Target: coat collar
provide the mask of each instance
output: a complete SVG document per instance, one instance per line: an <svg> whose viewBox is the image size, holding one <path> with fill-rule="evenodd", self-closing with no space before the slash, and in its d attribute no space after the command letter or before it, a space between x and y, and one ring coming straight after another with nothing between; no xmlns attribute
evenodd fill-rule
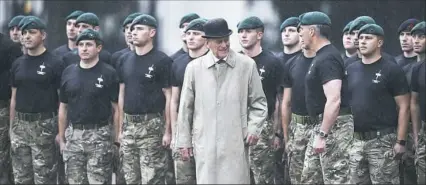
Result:
<svg viewBox="0 0 426 185"><path fill-rule="evenodd" d="M236 53L231 49L230 48L228 56L225 58L226 62L229 66L233 68L235 67L236 59ZM207 57L206 64L207 64L206 67L209 68L215 65L215 63L217 59L213 54L212 51L208 51L210 52L205 56Z"/></svg>

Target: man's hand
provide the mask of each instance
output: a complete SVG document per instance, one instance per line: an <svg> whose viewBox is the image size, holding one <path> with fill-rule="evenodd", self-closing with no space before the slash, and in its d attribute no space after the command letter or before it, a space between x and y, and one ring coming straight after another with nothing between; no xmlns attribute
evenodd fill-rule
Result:
<svg viewBox="0 0 426 185"><path fill-rule="evenodd" d="M289 142L288 137L284 136L283 142L284 150L285 152L289 153L288 148L289 148L288 145L288 140Z"/></svg>
<svg viewBox="0 0 426 185"><path fill-rule="evenodd" d="M414 145L414 149L417 149L418 143L418 136L414 134L413 135Z"/></svg>
<svg viewBox="0 0 426 185"><path fill-rule="evenodd" d="M61 154L63 154L63 150L65 149L66 143L64 139L59 139L60 151Z"/></svg>
<svg viewBox="0 0 426 185"><path fill-rule="evenodd" d="M258 136L252 135L250 135L248 136L246 141L249 146L251 146L256 145L259 139Z"/></svg>
<svg viewBox="0 0 426 185"><path fill-rule="evenodd" d="M325 152L326 140L327 139L320 137L318 134L317 136L316 134L315 139L313 143L313 146L314 152L318 154L321 153Z"/></svg>
<svg viewBox="0 0 426 185"><path fill-rule="evenodd" d="M188 161L190 158L191 157L193 156L193 149L191 148L180 148L180 150L181 156L183 161Z"/></svg>
<svg viewBox="0 0 426 185"><path fill-rule="evenodd" d="M59 146L60 142L60 137L58 133L55 138L56 145L57 143Z"/></svg>
<svg viewBox="0 0 426 185"><path fill-rule="evenodd" d="M402 145L398 143L396 143L394 147L394 157L396 160L400 160L404 154L406 150L405 146Z"/></svg>
<svg viewBox="0 0 426 185"><path fill-rule="evenodd" d="M280 149L282 145L281 144L281 139L279 137L275 136L273 140L273 141L272 145L275 150L279 149L279 147Z"/></svg>
<svg viewBox="0 0 426 185"><path fill-rule="evenodd" d="M165 133L164 134L162 139L162 143L163 147L169 147L169 146L171 142L171 134L167 132Z"/></svg>

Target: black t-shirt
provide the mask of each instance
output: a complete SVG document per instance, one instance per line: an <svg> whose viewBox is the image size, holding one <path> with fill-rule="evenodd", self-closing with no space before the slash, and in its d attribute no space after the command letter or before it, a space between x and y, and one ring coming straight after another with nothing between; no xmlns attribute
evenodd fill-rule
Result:
<svg viewBox="0 0 426 185"><path fill-rule="evenodd" d="M16 105L15 109L20 112L29 113L52 112L56 112L58 107L58 91L62 72L64 67L63 62L59 57L54 55L48 51L45 51L42 55L36 56L25 55L20 57L13 63L11 71L11 86L17 88L16 93Z"/></svg>
<svg viewBox="0 0 426 185"><path fill-rule="evenodd" d="M162 88L168 88L171 86L170 82L170 78L172 59L162 52L152 48L147 54L140 56L133 52L128 52L120 58L117 70L120 83L125 83L124 106L124 112L130 114L161 113L165 107L165 97Z"/></svg>
<svg viewBox="0 0 426 185"><path fill-rule="evenodd" d="M400 56L399 54L396 58L395 56L395 60L399 66L403 67L407 65L408 64L415 63L417 60L417 56L411 57L409 58L405 57L402 53Z"/></svg>
<svg viewBox="0 0 426 185"><path fill-rule="evenodd" d="M303 55L303 53L299 53L299 54L290 59L285 66L283 73L283 82L282 84L284 88L291 88L291 105L292 113L305 116L309 115L306 105L305 96L305 77L308 72L312 62L314 58L308 58Z"/></svg>
<svg viewBox="0 0 426 185"><path fill-rule="evenodd" d="M353 63L358 62L356 61L361 62L361 58L357 57L359 56L357 55L350 57L345 60L344 61L345 67L347 67ZM394 57L390 55L385 52L381 52L382 57L387 61L391 61L395 63L397 63L397 62Z"/></svg>
<svg viewBox="0 0 426 185"><path fill-rule="evenodd" d="M76 49L71 51L70 51L65 54L64 54L62 59L64 62L65 66L68 66L72 64L77 64L80 62L80 58L78 54L78 50ZM99 54L99 60L108 64L111 64L111 54L107 51L103 49L102 49L100 53Z"/></svg>
<svg viewBox="0 0 426 185"><path fill-rule="evenodd" d="M320 114L324 112L324 108L326 101L325 93L322 85L332 80L342 80L341 96L341 103L340 107L343 108L347 107L348 105L347 99L345 95L347 90L347 82L344 76L344 64L339 52L333 45L329 44L321 48L316 54L309 69L305 79L305 88L306 104L308 112L310 116L315 116Z"/></svg>
<svg viewBox="0 0 426 185"><path fill-rule="evenodd" d="M115 69L116 68L117 62L122 55L127 52L131 51L130 48L127 47L112 54L111 59L111 67L112 65Z"/></svg>
<svg viewBox="0 0 426 185"><path fill-rule="evenodd" d="M276 56L280 62L281 66L281 69L284 69L287 62L287 61L295 56L300 54L301 52L302 54L302 50L300 50L291 54L287 54L283 52L278 53ZM283 88L279 88L278 91L279 95L280 94L279 98L281 99L282 98Z"/></svg>
<svg viewBox="0 0 426 185"><path fill-rule="evenodd" d="M408 83L401 68L396 63L381 58L377 62L370 64L365 64L361 62L354 63L347 68L346 72L349 84L350 102L354 119L355 131L359 132L372 131L385 128L396 128L398 124L398 119L397 106L394 97L405 94L409 92Z"/></svg>
<svg viewBox="0 0 426 185"><path fill-rule="evenodd" d="M78 64L68 66L63 72L60 89L60 102L68 104L68 115L67 117L70 122L74 124L92 124L109 119L112 113L112 109L111 102L118 102L118 94L119 88L118 77L115 70L109 65L99 61L96 65L88 69L83 68Z"/></svg>
<svg viewBox="0 0 426 185"><path fill-rule="evenodd" d="M62 57L63 56L67 53L71 51L71 49L69 49L68 44L65 44L61 46L52 51L52 52L54 55Z"/></svg>
<svg viewBox="0 0 426 185"><path fill-rule="evenodd" d="M187 52L184 51L182 47L181 49L180 49L170 56L170 57L173 61L172 62L174 61L182 55L186 54Z"/></svg>
<svg viewBox="0 0 426 185"><path fill-rule="evenodd" d="M20 44L15 43L4 35L0 33L0 100L9 100L11 95L10 80L9 82L10 76L10 70L13 62L17 58L22 55L22 52Z"/></svg>
<svg viewBox="0 0 426 185"><path fill-rule="evenodd" d="M426 91L425 72L425 61L424 61L420 63L416 63L416 64L413 69L411 83L412 81L411 87L411 91L419 93L418 94L418 100L420 107L420 112L422 121L426 121L426 108L425 110L426 102Z"/></svg>

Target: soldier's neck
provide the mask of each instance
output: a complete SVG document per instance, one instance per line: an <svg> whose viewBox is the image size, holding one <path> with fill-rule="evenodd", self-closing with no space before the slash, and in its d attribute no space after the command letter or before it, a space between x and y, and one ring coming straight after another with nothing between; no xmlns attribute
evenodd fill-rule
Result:
<svg viewBox="0 0 426 185"><path fill-rule="evenodd" d="M97 55L97 56L91 59L85 60L82 59L80 62L80 67L84 69L87 69L91 68L96 65L99 61L99 55Z"/></svg>
<svg viewBox="0 0 426 185"><path fill-rule="evenodd" d="M413 51L415 50L411 50L409 51L404 51L403 54L405 58L411 58L416 56L417 54Z"/></svg>
<svg viewBox="0 0 426 185"><path fill-rule="evenodd" d="M362 63L367 64L371 64L376 62L382 57L381 55L381 51L379 50L374 51L372 54L366 55L362 55Z"/></svg>
<svg viewBox="0 0 426 185"><path fill-rule="evenodd" d="M297 43L297 44L289 46L284 46L283 53L288 54L292 54L297 52L301 50L300 42Z"/></svg>
<svg viewBox="0 0 426 185"><path fill-rule="evenodd" d="M324 38L322 38L318 37L318 38L313 40L312 50L316 52L317 52L322 48L327 45L331 44L330 41Z"/></svg>
<svg viewBox="0 0 426 185"><path fill-rule="evenodd" d="M205 54L208 50L209 49L205 46L201 47L200 49L196 50L190 50L189 48L188 53L191 58L197 58Z"/></svg>
<svg viewBox="0 0 426 185"><path fill-rule="evenodd" d="M68 48L71 50L75 49L76 47L77 49L76 43L77 42L69 39L68 42Z"/></svg>
<svg viewBox="0 0 426 185"><path fill-rule="evenodd" d="M151 43L153 42L149 43L143 46L135 46L135 51L137 55L141 56L146 54L152 50L153 48L153 44Z"/></svg>
<svg viewBox="0 0 426 185"><path fill-rule="evenodd" d="M356 54L357 56L357 50L356 49L354 50L345 50L345 55L350 58L351 57L355 56Z"/></svg>
<svg viewBox="0 0 426 185"><path fill-rule="evenodd" d="M31 56L38 56L42 54L46 51L46 49L44 45L41 45L33 49L27 49L27 54Z"/></svg>
<svg viewBox="0 0 426 185"><path fill-rule="evenodd" d="M253 46L250 48L243 48L243 53L252 58L259 55L262 51L262 47L260 46L260 42L257 43Z"/></svg>
<svg viewBox="0 0 426 185"><path fill-rule="evenodd" d="M424 51L423 52L417 55L417 62L425 61L426 57L426 55Z"/></svg>

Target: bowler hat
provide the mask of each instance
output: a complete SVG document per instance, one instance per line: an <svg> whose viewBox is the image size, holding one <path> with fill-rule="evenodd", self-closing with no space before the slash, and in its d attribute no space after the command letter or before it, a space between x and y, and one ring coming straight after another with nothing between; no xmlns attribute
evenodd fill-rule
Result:
<svg viewBox="0 0 426 185"><path fill-rule="evenodd" d="M222 18L216 18L210 20L206 23L204 25L204 29L205 35L204 35L201 37L208 38L219 38L226 37L232 34L234 32L228 28L228 25L226 21Z"/></svg>

